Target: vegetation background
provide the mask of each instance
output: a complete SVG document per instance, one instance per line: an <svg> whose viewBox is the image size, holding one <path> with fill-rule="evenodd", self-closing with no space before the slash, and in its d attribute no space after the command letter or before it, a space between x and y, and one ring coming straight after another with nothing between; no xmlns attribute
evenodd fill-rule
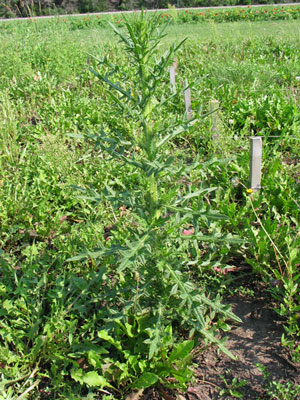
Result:
<svg viewBox="0 0 300 400"><path fill-rule="evenodd" d="M300 123L300 6L217 9L169 11L151 14L160 28L168 22L158 53L149 60L144 40L150 35L148 21L128 25L126 21L131 16L118 14L4 21L0 25L0 310L0 400L103 399L125 399L135 388L163 390L193 390L195 384L211 382L220 398L300 400L300 228L300 159L299 127ZM269 325L280 324L281 330L276 340L261 329L259 335L263 354L270 350L265 340L268 335L275 343L270 360L249 360L249 368L258 372L247 377L236 372L247 369L241 360L220 371L215 381L201 369L208 366L205 350L211 351L215 332L220 338L246 328L248 321L262 321L268 307L276 310ZM257 194L249 191L249 136L263 136L262 188ZM257 306L257 313L247 312L247 321L238 325L215 310L231 304L232 295ZM206 338L191 334L189 325L196 321L190 312L198 308L185 306L192 295L203 311ZM175 58L165 56L166 49L188 37L176 53L178 63L175 93L170 89L168 68ZM191 86L193 121L185 122L183 88L185 78ZM122 47L107 22L124 32L126 28L134 39ZM285 350L285 358L280 365L283 373L291 366L294 372L283 377L273 373L274 360L279 359ZM210 221L206 218L193 218L199 212L211 210L228 217ZM212 117L217 121L219 142L211 142ZM209 114L211 100L219 100L220 107L214 115ZM244 338L238 347L257 354ZM141 58L133 45L142 41L144 51ZM137 79L140 64L147 79ZM185 204L178 213L174 211L180 202ZM212 357L224 361L224 353ZM141 241L147 240L147 246L140 246ZM260 383L252 379L260 375Z"/></svg>
<svg viewBox="0 0 300 400"><path fill-rule="evenodd" d="M291 1L282 0L206 0L0 0L0 17L4 18L17 17L24 17L42 15L52 15L93 12L128 10L139 9L143 7L149 9L165 8L171 5L178 7L205 7L235 5L268 4L281 3L291 3ZM292 3L299 3L299 1L295 1Z"/></svg>

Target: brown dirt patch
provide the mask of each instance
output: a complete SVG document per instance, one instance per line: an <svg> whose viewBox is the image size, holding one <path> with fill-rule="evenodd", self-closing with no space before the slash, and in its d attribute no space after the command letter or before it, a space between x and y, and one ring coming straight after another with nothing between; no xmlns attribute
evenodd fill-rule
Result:
<svg viewBox="0 0 300 400"><path fill-rule="evenodd" d="M281 346L281 337L284 332L283 326L284 322L274 310L275 304L263 285L250 283L249 288L254 289L255 297L237 295L228 299L227 302L232 305L232 310L241 319L243 323L233 325L231 331L226 333L228 339L226 343L227 348L237 357L235 361L217 350L216 346L208 348L194 359L196 380L191 384L186 393L177 393L169 391L160 392L152 388L143 393L142 400L159 400L163 399L170 400L233 400L237 398L227 393L220 395L220 391L226 388L222 375L230 385L235 377L239 382L243 380L247 382L239 391L243 400L300 400L300 395L294 398L287 396L271 397L267 394L266 386L269 382L274 380L283 384L289 384L300 385L300 365L296 365L290 360L288 351ZM261 364L269 374L267 382L256 364Z"/></svg>
<svg viewBox="0 0 300 400"><path fill-rule="evenodd" d="M243 395L243 400L251 400L266 399L263 376L255 364L262 364L270 374L269 379L278 381L282 383L289 382L300 383L300 368L289 360L287 352L281 345L281 336L283 332L282 322L269 304L263 299L254 300L250 299L233 298L230 302L234 311L242 320L241 324L233 327L227 335L228 339L227 346L238 359L233 360L223 354L217 352L215 348L206 349L197 359L198 384L194 385L192 397L187 394L190 399L195 398L206 400L215 400L219 398L220 388L226 387L220 375L225 376L230 383L235 377L240 381L244 379L248 382L240 391ZM221 399L233 399L234 397L224 395Z"/></svg>

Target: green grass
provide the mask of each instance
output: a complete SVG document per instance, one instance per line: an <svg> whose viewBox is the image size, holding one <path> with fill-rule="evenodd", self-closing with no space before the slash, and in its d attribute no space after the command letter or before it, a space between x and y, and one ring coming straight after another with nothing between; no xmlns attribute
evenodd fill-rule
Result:
<svg viewBox="0 0 300 400"><path fill-rule="evenodd" d="M170 43L174 40L178 40L183 37L188 37L189 40L206 41L212 40L225 42L230 41L239 41L243 39L266 36L272 36L278 40L295 39L299 38L300 32L299 23L295 20L291 21L272 21L252 22L214 23L191 24L172 26L167 29L168 35L167 39Z"/></svg>
<svg viewBox="0 0 300 400"><path fill-rule="evenodd" d="M133 168L122 167L85 141L71 136L75 134L97 134L102 126L112 137L117 130L123 134L135 132L135 124L114 108L103 83L97 81L87 68L91 65L96 68L92 55L101 58L107 54L108 62L122 65L132 83L136 79L120 45L109 28L71 30L69 24L44 22L13 24L11 31L0 30L0 250L0 293L2 304L0 327L0 365L3 381L0 385L0 399L15 398L33 384L32 398L39 398L39 389L51 398L86 398L88 391L98 394L98 390L71 381L70 372L73 361L84 358L79 347L95 341L95 332L102 330L97 308L99 288L97 273L99 266L96 261L66 262L68 258L107 242L112 226L116 226L122 240L127 239L127 210L113 209L109 202L102 201L96 205L82 198L71 186L90 187L100 192L110 184L117 193L145 185L139 173ZM212 163L188 172L189 183L183 190L197 190L200 184L218 187L216 192L202 200L229 217L227 221L201 225L202 232L220 235L228 233L242 237L244 244L196 244L184 247L186 269L201 287L226 294L236 280L229 274L217 273L233 265L248 264L259 280L263 280L278 302L278 311L287 321L285 342L295 359L299 359L298 334L299 295L296 288L299 283L299 175L299 112L300 70L299 29L297 21L182 24L168 26L162 45L162 52L171 42L189 38L178 53L178 95L161 116L156 116L161 122L179 120L185 112L180 84L186 79L195 82L192 92L192 108L206 114L211 98L217 98L221 104L218 113L221 144L213 144L210 139L211 118L198 121L189 134L178 137L167 147L166 152L174 154L176 161L188 164L199 155L202 164L213 158L233 158L219 164ZM238 180L248 187L249 166L249 149L248 138L251 134L264 136L263 191L250 198L242 185L232 185ZM158 93L169 92L167 72ZM161 191L167 193L173 182L162 183Z"/></svg>

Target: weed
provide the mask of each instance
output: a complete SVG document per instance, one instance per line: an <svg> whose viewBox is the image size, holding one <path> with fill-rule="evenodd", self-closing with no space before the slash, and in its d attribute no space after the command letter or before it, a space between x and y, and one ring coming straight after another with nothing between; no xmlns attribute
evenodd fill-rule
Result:
<svg viewBox="0 0 300 400"><path fill-rule="evenodd" d="M226 377L222 375L221 377L225 385L225 388L220 390L219 393L219 397L227 396L231 396L233 398L237 398L242 399L244 395L242 391L240 390L247 384L247 380L243 380L239 381L236 377L232 378L231 383Z"/></svg>
<svg viewBox="0 0 300 400"><path fill-rule="evenodd" d="M163 99L159 85L165 77L167 68L179 46L174 45L160 58L155 57L163 32L157 32L158 17L141 14L125 22L127 35L112 26L124 45L136 79L129 82L125 74L105 58L97 64L97 69L90 67L91 72L109 87L108 93L121 114L133 121L132 131L119 132L109 137L102 128L100 135L88 135L96 144L130 174L136 168L141 175L142 184L118 193L108 185L102 195L87 191L86 198L96 201L109 200L116 211L122 207L128 210L127 238L120 237L117 227L112 232L109 247L91 251L75 257L73 261L89 258L100 260L108 265L105 274L113 276L115 293L120 304L108 319L114 328L110 334L108 330L101 331L100 337L125 355L123 359L111 359L112 371L121 368L119 382L132 380L135 388L142 389L159 382L169 386L168 379L175 379L173 386L184 387L191 376L185 360L194 346L194 341L179 343L168 359L167 351L176 339L169 331L170 326L184 323L189 329L189 336L197 338L200 333L209 343L216 342L223 351L231 355L221 341L216 338L216 327L223 325L214 323L214 319L228 317L240 321L226 306L221 305L219 299L210 299L190 281L181 255L186 237L183 230L186 223L192 220L195 228L194 237L208 242L234 240L227 237L204 236L198 227L198 219L215 220L224 218L203 205L200 198L215 189L205 187L195 192L184 193L182 188L174 183L183 175L188 176L189 170L202 167L197 161L188 167L172 156L167 156L165 149L167 143L187 131L194 124L183 119L172 122L163 121L160 115L164 115L163 106L171 99ZM118 336L120 330L135 342L131 352L125 339ZM168 193L163 190L164 179L174 182ZM190 207L190 200L198 198L199 207ZM99 385L108 385L107 381L99 381ZM115 75L117 80L123 77L121 82L113 81ZM171 365L177 361L177 368ZM136 329L131 321L136 321ZM115 371L111 376L119 376ZM106 262L113 265L113 270ZM144 322L139 326L140 319ZM164 332L169 332L167 337Z"/></svg>
<svg viewBox="0 0 300 400"><path fill-rule="evenodd" d="M282 383L278 381L270 379L270 374L267 370L267 368L260 364L257 364L258 369L263 375L266 393L268 398L272 399L281 400L292 400L299 399L300 393L300 385L296 385L291 382L286 383Z"/></svg>

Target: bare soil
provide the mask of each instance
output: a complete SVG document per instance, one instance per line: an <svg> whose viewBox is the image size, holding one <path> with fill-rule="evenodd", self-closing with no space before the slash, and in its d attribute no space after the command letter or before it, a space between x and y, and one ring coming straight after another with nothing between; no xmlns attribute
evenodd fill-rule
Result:
<svg viewBox="0 0 300 400"><path fill-rule="evenodd" d="M233 327L227 335L228 339L227 346L238 359L233 360L223 354L219 353L213 348L208 349L197 358L197 364L198 382L193 388L189 388L187 395L188 399L214 400L220 398L219 393L225 385L222 375L226 378L227 382L231 383L234 377L239 381L246 380L247 384L239 390L243 395L242 399L247 400L270 399L266 396L265 383L262 372L258 369L257 364L263 365L270 374L268 379L278 381L282 383L292 382L296 384L300 384L300 366L292 363L286 350L281 346L281 338L283 331L283 322L275 312L270 301L259 294L255 299L237 297L230 299L234 312L243 320L241 324ZM221 399L231 399L236 398L225 394Z"/></svg>
<svg viewBox="0 0 300 400"><path fill-rule="evenodd" d="M220 395L221 390L226 388L222 375L230 385L235 377L239 382L243 380L247 382L239 391L243 400L271 400L266 391L266 385L268 381L275 380L283 384L291 382L296 385L300 383L300 365L296 365L291 361L287 350L282 347L281 337L284 332L283 321L274 310L274 304L264 288L258 286L255 290L255 297L236 296L227 300L232 306L233 312L241 318L242 323L233 326L230 332L226 332L228 349L237 357L235 361L222 353L218 352L216 347L210 347L195 358L196 369L196 380L188 389L186 393L176 393L164 392L159 393L153 389L145 392L142 397L143 400L156 400L160 399L175 400L229 400L238 398L227 393ZM267 382L256 364L261 364L270 375ZM290 400L290 397L273 397L273 399ZM300 400L299 396L291 400Z"/></svg>

